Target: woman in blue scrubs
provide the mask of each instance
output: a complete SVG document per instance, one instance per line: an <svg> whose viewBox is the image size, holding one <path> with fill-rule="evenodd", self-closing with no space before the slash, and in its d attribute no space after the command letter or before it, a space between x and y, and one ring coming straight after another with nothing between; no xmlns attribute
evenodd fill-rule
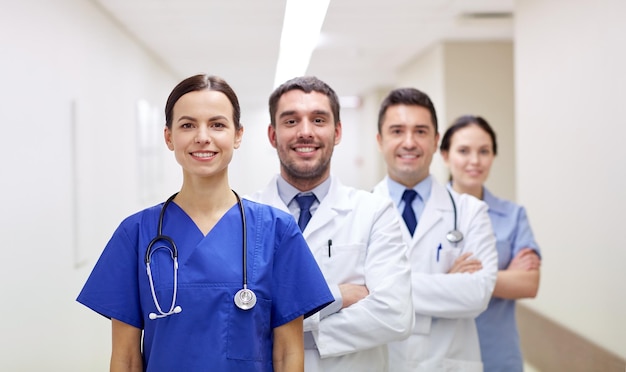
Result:
<svg viewBox="0 0 626 372"><path fill-rule="evenodd" d="M243 133L238 100L230 85L216 76L196 75L184 80L175 87L168 98L165 109L166 125L164 132L166 145L174 154L183 171L183 185L171 202L153 206L130 216L121 223L106 246L77 300L112 321L112 340L111 371L303 371L303 317L314 313L334 300L330 291L292 216L268 206L241 199L229 187L228 169L234 150L240 146ZM244 286L257 296L254 306L238 306L233 299ZM156 241L147 252L152 240L160 234L170 237ZM177 250L177 270L173 257ZM244 228L247 245L244 251Z"/></svg>
<svg viewBox="0 0 626 372"><path fill-rule="evenodd" d="M510 201L496 197L484 186L497 152L496 134L486 120L477 116L462 116L451 125L443 136L440 148L443 158L451 173L451 186L456 192L470 194L484 201L488 206L488 211L497 241L498 261L499 270L493 296L487 309L476 320L483 363L485 372L495 371L523 372L523 363L515 317L515 299L536 297L539 285L540 251L534 237L524 208Z"/></svg>

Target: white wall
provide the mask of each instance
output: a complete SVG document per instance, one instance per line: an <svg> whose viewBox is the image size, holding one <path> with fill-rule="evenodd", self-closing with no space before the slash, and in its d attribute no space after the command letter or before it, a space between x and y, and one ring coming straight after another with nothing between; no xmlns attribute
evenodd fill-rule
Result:
<svg viewBox="0 0 626 372"><path fill-rule="evenodd" d="M271 177L279 171L279 163L277 159L276 150L270 145L267 133L267 128L269 124L269 113L267 107L255 108L250 108L242 107L242 114L241 121L244 128L244 133L242 143L240 147L235 153L232 161L229 167L229 175L231 186L235 191L242 195L250 194L268 183Z"/></svg>
<svg viewBox="0 0 626 372"><path fill-rule="evenodd" d="M375 185L386 175L386 165L382 155L379 150L376 138L378 131L378 115L381 103L391 88L380 88L364 96L362 100L362 105L359 111L362 125L360 134L361 142L357 149L365 158L364 166L362 170L362 183L354 186L367 190L372 190Z"/></svg>
<svg viewBox="0 0 626 372"><path fill-rule="evenodd" d="M140 191L136 103L141 99L160 109L176 79L123 33L88 0L26 0L3 3L0 13L0 44L3 48L0 63L0 115L4 141L0 148L1 170L0 190L2 210L0 217L1 253L4 258L0 275L2 295L0 310L0 371L107 371L110 348L110 322L74 301L96 258L121 218L148 202ZM162 176L153 193L160 199L175 185L179 170L170 178L172 162L163 149Z"/></svg>
<svg viewBox="0 0 626 372"><path fill-rule="evenodd" d="M332 173L338 177L345 184L359 188L370 190L376 183L380 179L380 175L377 171L379 158L377 152L373 151L376 147L376 117L361 109L347 109L341 109L342 130L343 130L341 143L334 150L331 168Z"/></svg>
<svg viewBox="0 0 626 372"><path fill-rule="evenodd" d="M511 42L444 42L434 46L424 53L415 57L411 62L399 69L397 76L396 87L410 86L421 90L428 94L433 102L437 111L439 131L442 137L450 123L460 115L471 114L483 116L493 127L497 134L499 148L497 158L487 183L488 187L499 196L510 199L515 199L514 132L514 111L513 50ZM430 171L439 182L447 182L449 173L438 152L433 159Z"/></svg>
<svg viewBox="0 0 626 372"><path fill-rule="evenodd" d="M461 115L469 114L483 116L490 124L496 133L498 148L497 156L486 184L488 188L498 196L515 201L515 181L514 102L514 83L513 44L509 41L486 42L445 42L445 77L446 111L443 116L448 120L440 125L442 135L451 122Z"/></svg>
<svg viewBox="0 0 626 372"><path fill-rule="evenodd" d="M626 358L626 320L626 293L624 289L626 253L622 237L626 204L626 157L622 150L626 136L626 72L626 23L622 20L626 10L626 2L619 0L604 0L591 2L583 0L523 0L516 3L515 45L518 200L527 207L537 239L543 250L542 278L539 296L529 306L596 343Z"/></svg>
<svg viewBox="0 0 626 372"><path fill-rule="evenodd" d="M424 53L418 56L412 61L398 70L396 84L394 88L407 87L414 87L428 94L434 105L437 113L438 125L440 133L447 123L446 110L445 73L445 48L443 44L437 44ZM447 182L448 174L442 159L438 151L433 158L431 169L431 173L439 182L443 183Z"/></svg>

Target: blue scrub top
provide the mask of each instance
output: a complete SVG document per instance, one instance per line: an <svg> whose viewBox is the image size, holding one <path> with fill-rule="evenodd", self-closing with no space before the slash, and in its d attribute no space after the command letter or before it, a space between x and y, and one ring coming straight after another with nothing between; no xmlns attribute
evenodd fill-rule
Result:
<svg viewBox="0 0 626 372"><path fill-rule="evenodd" d="M483 363L485 371L523 372L523 362L519 342L519 338L515 316L515 300L500 299L494 297L490 301L487 309L476 318L476 323L479 335L479 339ZM512 202L495 197L484 187L483 192L483 200L488 206L488 212L496 238L498 257L498 269L502 270L507 268L513 258L524 248L532 248L540 255L539 248L535 240L524 208Z"/></svg>
<svg viewBox="0 0 626 372"><path fill-rule="evenodd" d="M236 292L242 288L242 225L239 207L236 203L205 237L186 213L172 201L164 216L163 233L173 239L179 252L178 289L176 304L182 307L181 313L153 320L147 316L152 312L158 313L152 297L144 259L148 244L157 234L158 220L162 204L144 210L125 219L112 236L78 297L77 301L108 318L114 318L143 330L142 346L145 371L272 371L273 329L304 315L311 315L333 301L333 297L299 229L292 216L275 208L243 199L247 228L247 264L248 286L257 296L257 305L248 311L237 308L233 299ZM169 311L173 292L173 263L168 249L158 249L152 254L151 271L159 304L164 311Z"/></svg>

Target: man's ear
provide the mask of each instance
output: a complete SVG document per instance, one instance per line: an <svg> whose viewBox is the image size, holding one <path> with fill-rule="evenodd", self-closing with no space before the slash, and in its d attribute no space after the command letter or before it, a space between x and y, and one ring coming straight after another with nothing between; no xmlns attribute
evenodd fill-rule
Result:
<svg viewBox="0 0 626 372"><path fill-rule="evenodd" d="M268 126L268 132L267 132L270 143L274 148L277 148L276 135L276 128L270 123Z"/></svg>
<svg viewBox="0 0 626 372"><path fill-rule="evenodd" d="M335 125L335 145L337 145L340 143L342 136L342 125L340 121L338 121Z"/></svg>

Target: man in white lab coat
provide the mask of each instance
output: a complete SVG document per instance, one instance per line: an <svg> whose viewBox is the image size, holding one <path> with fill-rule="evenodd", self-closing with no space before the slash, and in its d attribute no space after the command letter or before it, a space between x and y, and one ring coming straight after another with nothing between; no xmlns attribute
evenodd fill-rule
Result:
<svg viewBox="0 0 626 372"><path fill-rule="evenodd" d="M460 195L450 192L430 176L430 166L439 138L435 108L430 99L425 93L413 88L395 89L384 99L379 112L377 142L387 165L388 175L374 188L374 193L387 196L395 203L397 212L405 222L402 227L412 268L412 295L415 314L415 323L409 339L389 344L390 372L410 371L483 371L474 318L487 308L495 283L497 272L497 253L493 234L485 203L469 195ZM451 230L463 233L463 239L455 242L460 237Z"/></svg>
<svg viewBox="0 0 626 372"><path fill-rule="evenodd" d="M269 101L271 122L268 128L269 141L277 151L280 162L280 174L273 178L267 187L250 196L250 199L269 204L293 214L335 297L335 302L320 312L305 320L305 372L388 371L387 343L406 338L412 328L413 318L410 283L411 276L401 229L401 222L392 203L388 198L342 185L336 177L330 175L330 164L334 146L340 142L342 132L337 95L327 84L314 77L301 77L287 81L273 92Z"/></svg>

